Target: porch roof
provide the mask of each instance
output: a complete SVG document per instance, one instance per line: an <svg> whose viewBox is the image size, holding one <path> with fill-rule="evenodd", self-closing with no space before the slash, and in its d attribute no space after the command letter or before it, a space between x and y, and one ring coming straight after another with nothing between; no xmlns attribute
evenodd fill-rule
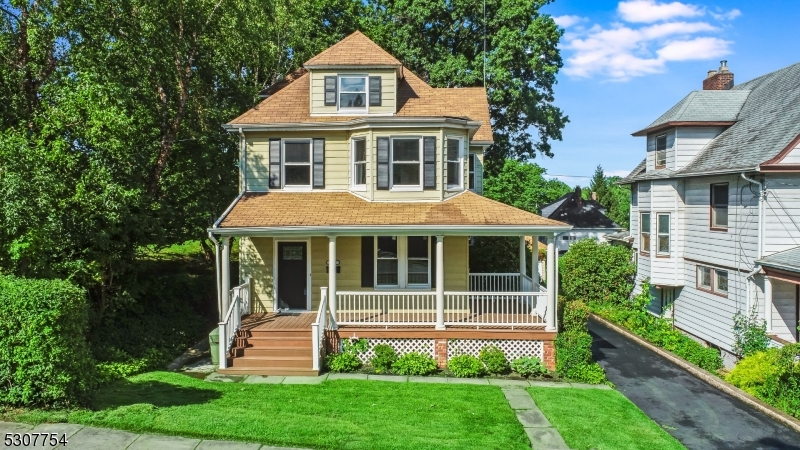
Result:
<svg viewBox="0 0 800 450"><path fill-rule="evenodd" d="M411 234L425 232L432 234L461 235L531 235L537 232L548 233L558 233L572 229L570 225L543 217L466 191L445 201L411 202L370 202L348 192L287 192L247 193L238 198L229 210L210 231L218 234L233 235L329 234L346 235L365 235L389 232L397 234Z"/></svg>

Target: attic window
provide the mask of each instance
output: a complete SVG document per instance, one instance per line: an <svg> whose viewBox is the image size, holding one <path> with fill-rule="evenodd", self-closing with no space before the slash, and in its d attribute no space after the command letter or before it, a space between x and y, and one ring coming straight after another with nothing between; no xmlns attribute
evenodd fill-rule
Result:
<svg viewBox="0 0 800 450"><path fill-rule="evenodd" d="M367 105L367 76L343 76L339 78L339 110L365 109Z"/></svg>
<svg viewBox="0 0 800 450"><path fill-rule="evenodd" d="M656 137L656 150L655 169L662 169L666 167L667 135L661 135Z"/></svg>

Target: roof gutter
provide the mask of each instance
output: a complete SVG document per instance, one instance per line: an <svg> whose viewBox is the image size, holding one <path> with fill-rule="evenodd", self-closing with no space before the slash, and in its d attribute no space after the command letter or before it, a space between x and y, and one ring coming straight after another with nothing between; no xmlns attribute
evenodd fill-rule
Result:
<svg viewBox="0 0 800 450"><path fill-rule="evenodd" d="M561 233L571 230L572 226L565 226L553 225L549 226L521 225L506 226L498 225L467 226L441 225L356 225L346 226L294 226L272 227L236 227L214 228L209 230L219 235L236 236L298 236L321 235L354 236L384 235L390 233L403 236L414 235L484 236L526 236L549 233Z"/></svg>
<svg viewBox="0 0 800 450"><path fill-rule="evenodd" d="M410 117L384 116L382 117L367 117L344 121L334 122L293 122L269 124L241 124L231 123L222 125L223 129L230 131L240 130L245 132L260 131L316 131L344 129L352 130L376 127L393 128L406 127L410 124L422 127L437 127L445 124L470 129L478 129L483 122L449 117Z"/></svg>

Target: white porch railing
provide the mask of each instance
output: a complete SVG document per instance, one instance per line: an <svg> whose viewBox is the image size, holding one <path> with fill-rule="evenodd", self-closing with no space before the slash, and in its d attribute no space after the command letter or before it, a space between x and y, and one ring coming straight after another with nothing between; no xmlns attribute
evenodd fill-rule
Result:
<svg viewBox="0 0 800 450"><path fill-rule="evenodd" d="M325 356L325 339L326 331L335 328L336 324L330 312L327 287L321 287L321 300L315 321L312 324L312 370L318 370L322 367Z"/></svg>
<svg viewBox="0 0 800 450"><path fill-rule="evenodd" d="M518 273L469 273L469 291L474 292L528 292L533 290L533 283L531 277Z"/></svg>
<svg viewBox="0 0 800 450"><path fill-rule="evenodd" d="M219 362L221 370L227 368L227 356L232 347L241 324L242 316L250 311L250 277L248 276L243 284L231 289L229 293L231 301L227 312L222 322L219 323Z"/></svg>
<svg viewBox="0 0 800 450"><path fill-rule="evenodd" d="M445 325L494 326L520 326L541 325L545 323L544 316L539 314L540 309L546 301L546 292L445 292L445 314L444 319Z"/></svg>
<svg viewBox="0 0 800 450"><path fill-rule="evenodd" d="M404 291L391 292L373 291L338 291L337 296L337 325L428 325L436 322L436 298L434 292L426 291L422 292Z"/></svg>

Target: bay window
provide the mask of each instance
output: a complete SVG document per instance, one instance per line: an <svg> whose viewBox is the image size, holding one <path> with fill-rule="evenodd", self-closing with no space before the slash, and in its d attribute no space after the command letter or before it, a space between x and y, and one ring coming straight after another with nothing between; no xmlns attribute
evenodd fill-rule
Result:
<svg viewBox="0 0 800 450"><path fill-rule="evenodd" d="M421 173L422 169L421 146L421 139L417 138L392 138L391 159L392 187L421 187Z"/></svg>
<svg viewBox="0 0 800 450"><path fill-rule="evenodd" d="M362 138L352 140L352 159L353 163L352 174L352 185L355 187L366 188L366 164L367 160L366 155L366 139Z"/></svg>
<svg viewBox="0 0 800 450"><path fill-rule="evenodd" d="M656 137L655 169L662 169L666 167L667 140L667 135L661 135Z"/></svg>
<svg viewBox="0 0 800 450"><path fill-rule="evenodd" d="M669 255L670 251L670 214L657 214L657 234L658 238L657 243L657 255Z"/></svg>
<svg viewBox="0 0 800 450"><path fill-rule="evenodd" d="M475 190L475 176L477 156L473 153L469 153L468 166L469 176L468 183L468 189Z"/></svg>
<svg viewBox="0 0 800 450"><path fill-rule="evenodd" d="M462 180L463 176L462 169L462 140L457 138L448 138L446 141L446 152L447 174L447 187L450 189L458 189L462 187Z"/></svg>
<svg viewBox="0 0 800 450"><path fill-rule="evenodd" d="M651 245L650 240L650 231L651 227L650 218L650 213L642 213L640 221L640 228L641 232L639 249L642 253L649 254Z"/></svg>
<svg viewBox="0 0 800 450"><path fill-rule="evenodd" d="M396 288L412 288L416 287L425 288L430 287L431 269L430 261L431 257L430 236L376 236L375 255L376 261L375 268L376 272L375 287Z"/></svg>
<svg viewBox="0 0 800 450"><path fill-rule="evenodd" d="M311 187L311 140L290 141L290 140L285 142L284 146L283 165L284 174L283 175L285 187Z"/></svg>

